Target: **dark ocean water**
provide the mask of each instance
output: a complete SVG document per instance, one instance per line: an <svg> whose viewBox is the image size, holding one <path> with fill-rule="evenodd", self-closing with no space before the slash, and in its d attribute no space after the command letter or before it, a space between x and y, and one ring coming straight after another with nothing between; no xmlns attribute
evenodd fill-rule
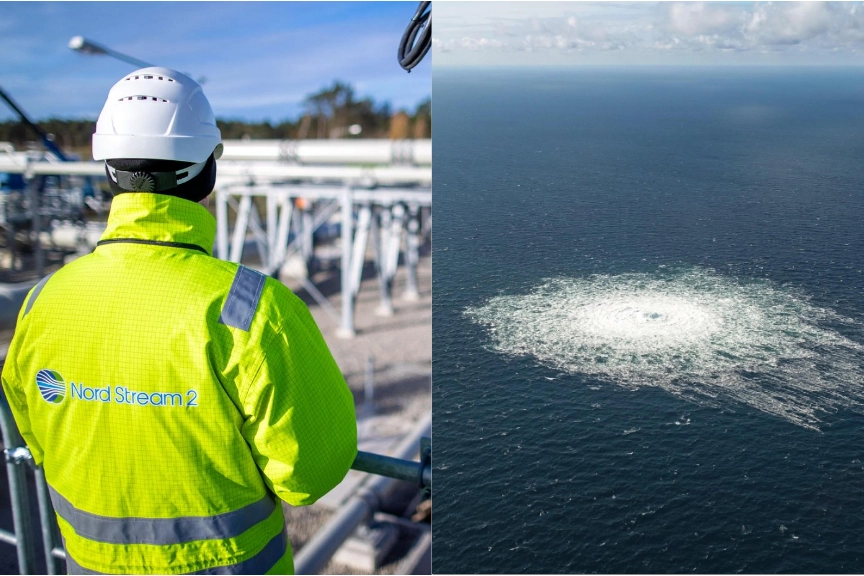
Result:
<svg viewBox="0 0 864 576"><path fill-rule="evenodd" d="M864 572L864 69L798 69L434 70L435 185L433 391L436 508L433 530L434 572L643 572Z"/></svg>

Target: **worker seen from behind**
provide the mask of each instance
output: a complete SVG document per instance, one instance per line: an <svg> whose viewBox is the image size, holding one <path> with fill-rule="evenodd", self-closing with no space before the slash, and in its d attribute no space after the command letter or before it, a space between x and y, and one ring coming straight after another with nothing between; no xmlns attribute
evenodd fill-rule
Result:
<svg viewBox="0 0 864 576"><path fill-rule="evenodd" d="M222 142L211 107L200 86L182 73L163 68L144 68L124 77L111 89L93 135L93 159L103 160L114 197L106 230L94 252L67 265L37 284L24 302L2 374L3 387L19 429L45 475L64 541L69 573L131 573L282 574L294 572L281 501L297 506L313 503L341 481L357 455L356 423L352 396L306 306L281 283L248 268L211 257L217 223L201 202L213 191Z"/></svg>

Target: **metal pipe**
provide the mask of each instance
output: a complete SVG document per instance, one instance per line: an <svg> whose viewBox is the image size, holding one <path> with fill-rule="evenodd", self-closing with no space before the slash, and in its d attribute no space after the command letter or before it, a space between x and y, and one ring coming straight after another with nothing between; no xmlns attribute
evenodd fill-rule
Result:
<svg viewBox="0 0 864 576"><path fill-rule="evenodd" d="M432 165L432 139L414 140L365 139L333 140L257 140L223 140L224 149L221 160L286 162L300 164L327 164Z"/></svg>
<svg viewBox="0 0 864 576"><path fill-rule="evenodd" d="M52 575L57 574L56 565L52 552L58 544L55 539L54 526L56 519L51 501L48 492L47 484L42 467L38 467L35 471L35 477L40 521L43 546L43 551L46 564L47 574Z"/></svg>
<svg viewBox="0 0 864 576"><path fill-rule="evenodd" d="M316 228L314 224L314 216L307 202L307 207L298 212L300 227L299 233L302 238L302 255L308 269L314 257L314 232Z"/></svg>
<svg viewBox="0 0 864 576"><path fill-rule="evenodd" d="M73 50L86 54L95 55L108 55L137 67L138 68L144 68L153 67L154 65L122 53L80 36L75 36L69 42L68 47Z"/></svg>
<svg viewBox="0 0 864 576"><path fill-rule="evenodd" d="M376 247L376 259L380 302L379 306L376 310L376 314L380 316L385 316L392 315L394 311L392 305L390 287L390 278L388 274L388 257L389 251L392 215L392 206L384 206L379 214L380 226L378 230L378 237L379 241Z"/></svg>
<svg viewBox="0 0 864 576"><path fill-rule="evenodd" d="M337 166L295 166L269 162L236 162L219 160L217 178L217 188L228 182L247 183L251 181L284 180L307 180L345 182L357 182L372 186L378 184L430 184L432 179L432 167L394 166L371 167ZM104 176L104 164L99 162L66 162L62 163L42 162L35 162L23 167L19 162L0 156L0 172L39 175L79 175Z"/></svg>
<svg viewBox="0 0 864 576"><path fill-rule="evenodd" d="M38 184L36 178L31 177L28 188L29 194L30 211L32 216L31 220L32 232L35 254L36 272L39 279L44 275L44 253L42 249L40 238L41 228L41 219Z"/></svg>
<svg viewBox="0 0 864 576"><path fill-rule="evenodd" d="M341 235L342 243L341 266L342 318L340 327L337 331L337 336L341 338L350 338L355 335L353 319L354 307L354 300L351 296L351 287L352 281L350 273L351 268L350 264L351 250L353 239L353 199L351 187L346 187L343 192L341 203Z"/></svg>
<svg viewBox="0 0 864 576"><path fill-rule="evenodd" d="M274 185L269 184L259 185L229 185L219 190L230 197L250 195L255 196L265 196L272 194L294 198L303 198L307 200L319 200L326 199L337 201L342 197L345 186L308 184ZM371 203L381 206L388 206L395 203L410 203L425 207L431 207L432 201L432 194L429 188L406 187L402 188L389 187L372 189L353 188L353 196L355 203ZM317 213L315 219L319 221Z"/></svg>
<svg viewBox="0 0 864 576"><path fill-rule="evenodd" d="M14 546L17 545L17 540L14 534L10 532L0 529L0 542L6 543L10 544Z"/></svg>
<svg viewBox="0 0 864 576"><path fill-rule="evenodd" d="M278 276L278 272L284 264L291 223L293 216L293 203L291 199L286 196L281 196L278 201L277 206L281 205L278 217L277 231L275 243L275 253L272 260L270 273Z"/></svg>
<svg viewBox="0 0 864 576"><path fill-rule="evenodd" d="M370 411L374 411L374 391L375 369L375 360L374 356L367 356L364 389L364 407ZM355 466L357 463L355 460Z"/></svg>
<svg viewBox="0 0 864 576"><path fill-rule="evenodd" d="M410 482L421 485L423 481L423 463L412 461L366 452L358 451L357 457L352 465L352 469L373 474Z"/></svg>
<svg viewBox="0 0 864 576"><path fill-rule="evenodd" d="M341 545L361 523L368 521L395 485L396 480L383 476L375 476L365 482L356 493L341 508L299 551L295 558L295 570L297 574L315 574L321 570ZM431 414L428 414L420 423L398 446L394 452L394 457L405 459L418 453L421 438L431 432Z"/></svg>
<svg viewBox="0 0 864 576"><path fill-rule="evenodd" d="M351 257L351 267L350 276L352 280L351 285L350 297L356 300L362 281L362 274L365 261L365 256L370 228L371 214L371 207L368 202L360 206L358 216L352 256Z"/></svg>
<svg viewBox="0 0 864 576"><path fill-rule="evenodd" d="M216 190L216 212L217 228L216 251L216 257L224 260L228 258L228 231L227 208L227 193L222 190Z"/></svg>
<svg viewBox="0 0 864 576"><path fill-rule="evenodd" d="M0 392L0 430L5 448L4 452L9 483L14 535L17 552L18 567L21 574L29 574L33 572L35 563L35 553L29 505L29 496L25 469L24 464L26 460L23 456L21 449L29 453L12 419L11 412L4 393Z"/></svg>
<svg viewBox="0 0 864 576"><path fill-rule="evenodd" d="M406 287L403 298L407 300L417 300L419 296L417 269L419 258L419 206L413 204L408 206L410 214L407 227L408 232L406 240L405 260L407 269Z"/></svg>
<svg viewBox="0 0 864 576"><path fill-rule="evenodd" d="M246 234L252 207L252 196L244 195L241 199L238 207L236 211L236 215L234 232L231 244L231 248L228 260L239 263L242 257L242 253L245 243Z"/></svg>

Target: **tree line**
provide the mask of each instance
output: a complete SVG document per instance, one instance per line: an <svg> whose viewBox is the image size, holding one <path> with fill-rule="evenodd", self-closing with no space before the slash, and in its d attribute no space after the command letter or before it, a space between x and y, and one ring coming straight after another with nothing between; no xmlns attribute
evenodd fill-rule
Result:
<svg viewBox="0 0 864 576"><path fill-rule="evenodd" d="M255 123L229 119L216 119L224 139L306 139L373 138L414 139L431 138L431 99L427 98L411 112L401 110L394 113L388 101L380 104L369 98L359 98L351 85L337 81L304 99L304 113L294 120L287 119L277 123L267 121ZM95 121L68 119L50 118L36 123L54 138L55 143L63 150L75 152L84 157L89 154L91 137L95 129ZM0 141L10 142L21 149L30 142L38 141L38 137L19 120L0 121Z"/></svg>

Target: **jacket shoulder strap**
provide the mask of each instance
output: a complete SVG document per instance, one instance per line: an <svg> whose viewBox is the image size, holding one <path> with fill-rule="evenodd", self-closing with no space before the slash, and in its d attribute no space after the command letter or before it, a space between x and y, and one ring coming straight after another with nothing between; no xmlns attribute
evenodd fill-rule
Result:
<svg viewBox="0 0 864 576"><path fill-rule="evenodd" d="M24 313L25 317L29 313L35 301L49 279L53 274L53 272L40 280L31 293L30 297L27 301Z"/></svg>
<svg viewBox="0 0 864 576"><path fill-rule="evenodd" d="M248 331L260 298L266 278L264 274L241 265L236 273L227 298L221 312L219 322L225 325Z"/></svg>

